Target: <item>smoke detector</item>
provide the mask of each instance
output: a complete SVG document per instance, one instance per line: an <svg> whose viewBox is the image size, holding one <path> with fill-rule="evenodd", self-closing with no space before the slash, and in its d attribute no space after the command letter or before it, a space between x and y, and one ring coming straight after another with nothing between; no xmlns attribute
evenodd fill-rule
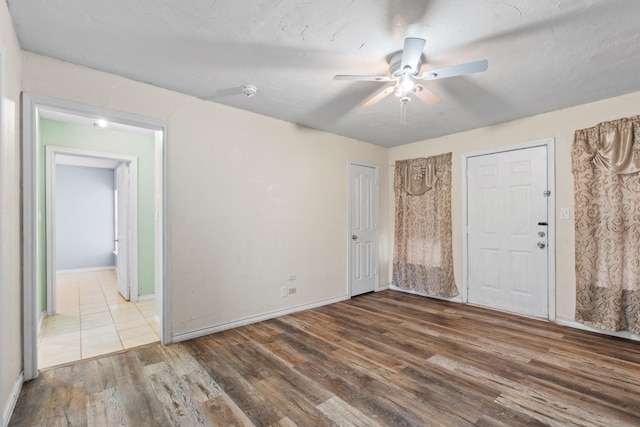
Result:
<svg viewBox="0 0 640 427"><path fill-rule="evenodd" d="M252 85L243 85L241 89L241 93L247 97L250 98L257 94L257 87Z"/></svg>

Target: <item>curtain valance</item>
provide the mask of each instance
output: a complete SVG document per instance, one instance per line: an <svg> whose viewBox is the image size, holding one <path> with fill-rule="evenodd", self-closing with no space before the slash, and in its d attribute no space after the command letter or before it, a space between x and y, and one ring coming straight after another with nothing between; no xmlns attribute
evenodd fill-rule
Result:
<svg viewBox="0 0 640 427"><path fill-rule="evenodd" d="M590 156L593 163L598 168L618 174L628 174L640 172L640 144L634 144L634 141L640 141L640 116L620 119L601 123L591 128L576 131L574 145L580 146L573 149L581 149L585 155Z"/></svg>
<svg viewBox="0 0 640 427"><path fill-rule="evenodd" d="M422 195L433 188L438 176L442 177L442 165L438 165L438 162L442 163L441 157L420 158L396 161L395 166L395 173L397 178L395 182L396 191L404 191L410 195Z"/></svg>

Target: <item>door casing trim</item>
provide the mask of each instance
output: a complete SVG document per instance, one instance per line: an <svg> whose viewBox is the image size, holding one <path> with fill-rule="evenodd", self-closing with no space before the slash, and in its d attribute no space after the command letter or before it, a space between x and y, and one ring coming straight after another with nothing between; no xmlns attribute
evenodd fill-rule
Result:
<svg viewBox="0 0 640 427"><path fill-rule="evenodd" d="M57 213L55 208L56 204L57 183L56 178L56 156L63 155L93 159L105 159L121 161L130 165L130 174L129 207L131 215L134 220L131 226L131 240L129 244L129 275L131 279L130 302L137 302L138 298L138 242L137 219L138 215L137 200L137 180L138 158L133 156L55 146L46 146L46 153L45 183L46 189L46 235L47 257L46 261L47 269L47 316L55 315L56 299L56 243L57 235L55 226Z"/></svg>
<svg viewBox="0 0 640 427"><path fill-rule="evenodd" d="M156 297L161 311L160 336L162 344L172 343L171 307L170 252L169 169L169 125L167 121L148 118L127 113L100 108L23 92L22 97L23 187L23 363L24 380L29 380L38 377L37 362L37 295L36 290L39 264L38 247L38 231L37 214L39 205L37 187L39 176L36 153L38 147L39 133L38 124L41 111L54 111L86 118L102 118L108 121L155 131L157 143L162 159L160 163L162 167L160 178L160 204L161 208L159 228L161 232L161 252L156 259L161 265L162 275L156 278L162 290Z"/></svg>
<svg viewBox="0 0 640 427"><path fill-rule="evenodd" d="M492 148L471 152L463 153L461 157L462 167L462 238L463 268L462 301L468 304L468 226L468 185L467 164L469 158L543 146L547 148L547 187L551 192L548 198L547 211L548 231L547 250L548 258L547 281L548 303L548 321L555 321L556 317L556 241L555 194L555 137Z"/></svg>

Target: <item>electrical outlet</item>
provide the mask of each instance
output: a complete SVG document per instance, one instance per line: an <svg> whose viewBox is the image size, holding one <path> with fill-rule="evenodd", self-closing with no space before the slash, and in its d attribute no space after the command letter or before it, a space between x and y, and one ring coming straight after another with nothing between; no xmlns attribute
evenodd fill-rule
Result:
<svg viewBox="0 0 640 427"><path fill-rule="evenodd" d="M287 296L289 292L287 287L286 286L282 286L284 287L281 287L281 297L285 297Z"/></svg>
<svg viewBox="0 0 640 427"><path fill-rule="evenodd" d="M295 294L297 290L297 288L293 287L292 288L288 288L290 289L288 290L289 294Z"/></svg>
<svg viewBox="0 0 640 427"><path fill-rule="evenodd" d="M295 274L292 274L288 276L288 280L291 281L295 281L297 277L296 276Z"/></svg>

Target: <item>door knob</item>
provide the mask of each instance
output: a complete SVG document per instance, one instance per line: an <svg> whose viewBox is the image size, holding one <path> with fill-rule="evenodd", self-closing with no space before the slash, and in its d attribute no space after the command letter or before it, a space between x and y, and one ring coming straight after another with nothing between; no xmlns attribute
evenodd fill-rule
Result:
<svg viewBox="0 0 640 427"><path fill-rule="evenodd" d="M353 234L352 236L352 240L356 241L358 239L357 235Z"/></svg>
<svg viewBox="0 0 640 427"><path fill-rule="evenodd" d="M546 247L546 243L542 241L539 241L537 244L537 246L541 249L545 248Z"/></svg>

